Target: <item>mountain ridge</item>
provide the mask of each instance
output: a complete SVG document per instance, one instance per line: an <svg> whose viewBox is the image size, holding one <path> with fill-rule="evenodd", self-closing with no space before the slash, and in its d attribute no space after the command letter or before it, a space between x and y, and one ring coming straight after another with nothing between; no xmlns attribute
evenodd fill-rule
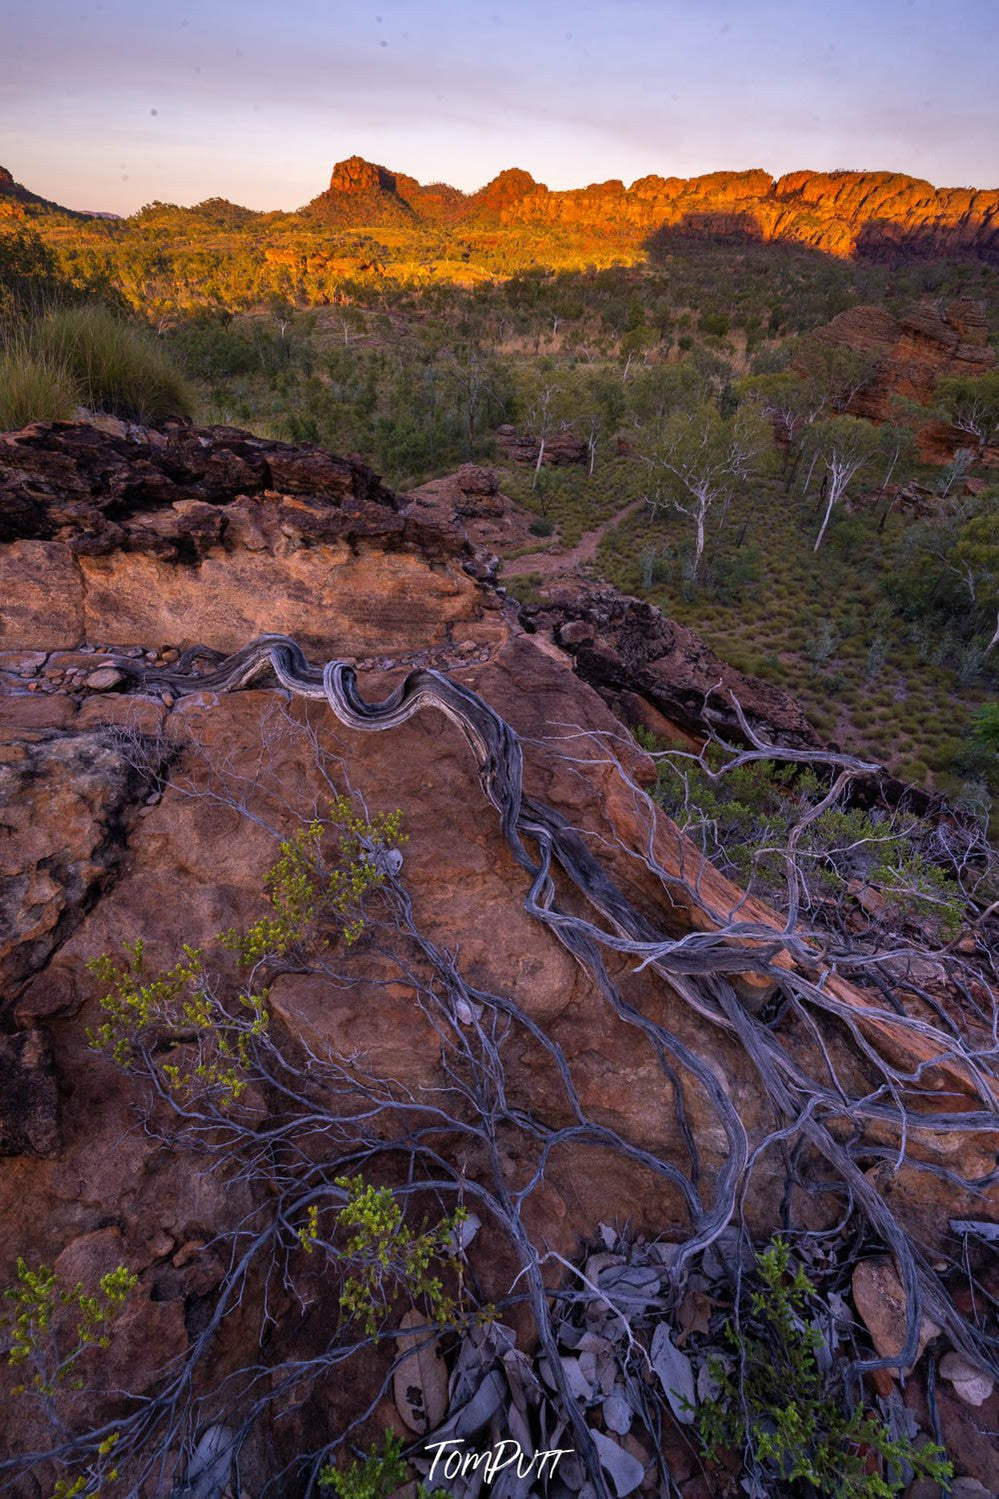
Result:
<svg viewBox="0 0 999 1499"><path fill-rule="evenodd" d="M620 178L568 190L552 190L521 168L510 168L470 195L443 184L422 185L415 179L355 155L335 165L328 188L301 211L344 227L405 221L486 227L575 226L584 224L628 237L671 234L752 241L789 241L841 257L909 251L918 255L953 251L999 259L999 189L939 188L923 179L885 171L791 172L776 178L762 169L710 173L690 178L645 175L627 187Z"/></svg>
<svg viewBox="0 0 999 1499"><path fill-rule="evenodd" d="M667 253L673 237L734 241L790 243L843 258L960 256L999 261L999 188L937 187L925 179L888 171L794 171L775 177L765 170L719 171L688 178L645 175L626 186L621 178L570 189L552 190L521 167L508 168L471 194L444 183L424 183L355 154L336 163L328 187L288 217L338 229L389 227L520 230L585 228L630 245L642 242ZM0 167L0 208L15 216L28 212L63 212L78 217L111 217L66 210L21 186L6 169ZM263 215L263 210L238 210L242 214Z"/></svg>

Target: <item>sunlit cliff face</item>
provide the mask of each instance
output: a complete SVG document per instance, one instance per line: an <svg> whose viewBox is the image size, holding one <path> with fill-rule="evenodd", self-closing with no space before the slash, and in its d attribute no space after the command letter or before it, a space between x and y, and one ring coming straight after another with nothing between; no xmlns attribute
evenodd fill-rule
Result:
<svg viewBox="0 0 999 1499"><path fill-rule="evenodd" d="M720 172L690 179L647 176L626 187L619 179L568 191L552 191L518 168L503 172L478 192L467 194L437 184L429 187L354 156L334 167L329 189L311 203L311 210L342 223L375 224L409 216L414 223L477 226L560 226L602 230L626 240L657 233L681 233L750 241L786 240L839 256L911 249L916 253L970 250L987 258L999 258L999 191L936 187L925 181L887 172L790 173L776 180L764 171Z"/></svg>

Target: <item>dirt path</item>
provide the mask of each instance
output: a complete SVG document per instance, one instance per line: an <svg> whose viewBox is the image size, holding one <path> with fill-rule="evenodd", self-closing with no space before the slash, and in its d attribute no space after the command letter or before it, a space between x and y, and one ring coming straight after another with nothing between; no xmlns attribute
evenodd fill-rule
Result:
<svg viewBox="0 0 999 1499"><path fill-rule="evenodd" d="M632 501L593 530L585 532L575 546L566 550L555 552L550 549L540 550L503 562L501 568L501 578L510 578L538 572L544 579L574 570L582 564L594 561L601 542L609 531L622 523L646 502L641 498Z"/></svg>

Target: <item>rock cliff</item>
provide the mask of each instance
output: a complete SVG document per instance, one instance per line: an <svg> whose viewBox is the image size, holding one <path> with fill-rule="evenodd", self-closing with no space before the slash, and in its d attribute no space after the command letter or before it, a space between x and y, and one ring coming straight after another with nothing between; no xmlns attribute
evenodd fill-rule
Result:
<svg viewBox="0 0 999 1499"><path fill-rule="evenodd" d="M996 353L989 344L985 305L972 299L942 299L916 305L897 317L879 306L857 306L837 315L829 324L815 331L815 337L831 345L850 348L873 359L874 374L852 400L849 409L854 414L880 421L889 415L892 394L922 405L931 404L937 380L948 377L975 377L990 371L996 365Z"/></svg>
<svg viewBox="0 0 999 1499"><path fill-rule="evenodd" d="M615 180L566 191L553 191L518 168L505 171L479 191L468 195L440 185L425 188L413 179L353 157L335 167L329 189L310 204L311 211L338 223L371 226L401 222L407 214L415 221L474 227L527 226L580 226L635 241L650 236L666 251L674 235L748 241L783 241L842 257L859 256L874 259L972 255L992 261L999 259L999 190L936 187L922 180L887 172L788 173L776 180L764 171L717 172L690 179L649 175L629 185Z"/></svg>

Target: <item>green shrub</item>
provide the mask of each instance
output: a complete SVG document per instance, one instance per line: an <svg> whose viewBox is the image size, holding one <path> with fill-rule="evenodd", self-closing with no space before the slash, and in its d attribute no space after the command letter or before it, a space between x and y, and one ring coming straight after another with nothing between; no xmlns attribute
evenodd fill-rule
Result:
<svg viewBox="0 0 999 1499"><path fill-rule="evenodd" d="M193 409L191 396L180 372L149 330L118 317L94 304L56 310L36 325L31 339L37 356L63 364L75 379L83 404L93 409L144 422L157 422L173 417L190 417Z"/></svg>
<svg viewBox="0 0 999 1499"><path fill-rule="evenodd" d="M941 1448L930 1443L919 1451L908 1437L893 1438L887 1426L865 1410L860 1401L851 1407L833 1393L816 1357L824 1338L808 1320L815 1310L814 1290L802 1268L792 1266L787 1245L779 1239L757 1257L756 1272L737 1321L729 1321L724 1334L734 1356L731 1370L718 1358L709 1365L719 1393L702 1404L698 1417L699 1433L709 1460L718 1460L725 1451L741 1452L748 1472L761 1481L751 1492L809 1493L833 1499L888 1499L907 1486L909 1472L945 1483L953 1471ZM870 1472L871 1457L878 1459L882 1472Z"/></svg>
<svg viewBox="0 0 999 1499"><path fill-rule="evenodd" d="M88 1029L89 1044L126 1071L157 1056L156 1068L171 1091L185 1100L207 1090L226 1108L238 1103L247 1088L254 1045L267 1034L269 1019L268 990L252 982L262 964L300 954L311 945L322 951L339 936L349 946L364 933L364 898L382 886L386 876L377 859L405 842L398 811L365 817L346 794L334 794L327 819L315 818L280 843L279 856L266 874L264 885L271 911L244 930L230 929L217 939L251 975L237 992L235 1005L225 1003L204 964L201 950L184 944L183 957L168 970L154 974L146 973L142 939L124 943L125 963L106 952L86 964L105 990L98 1001L103 1018L100 1026ZM179 1048L171 1060L164 1059L164 1043Z"/></svg>
<svg viewBox="0 0 999 1499"><path fill-rule="evenodd" d="M68 419L78 402L77 390L72 377L63 363L50 355L15 346L0 355L0 431L17 430L33 422Z"/></svg>
<svg viewBox="0 0 999 1499"><path fill-rule="evenodd" d="M393 1432L385 1430L383 1450L372 1447L365 1458L342 1471L328 1465L322 1469L318 1480L320 1488L331 1489L338 1499L387 1499L405 1483L407 1475L407 1465L402 1456L401 1441Z"/></svg>
<svg viewBox="0 0 999 1499"><path fill-rule="evenodd" d="M701 315L698 325L699 331L707 335L718 337L723 337L729 332L729 319L725 314L717 312L708 312Z"/></svg>
<svg viewBox="0 0 999 1499"><path fill-rule="evenodd" d="M414 1233L404 1221L403 1212L390 1188L378 1188L358 1177L335 1177L335 1184L347 1193L348 1201L339 1214L338 1227L352 1230L341 1254L352 1270L345 1282L340 1302L346 1316L358 1318L366 1334L377 1339L385 1311L400 1294L414 1304L423 1303L430 1320L443 1324L453 1323L463 1315L461 1304L463 1297L457 1246L460 1226L469 1216L462 1206L433 1226L424 1222L419 1233ZM446 1291L439 1272L453 1266L460 1279L457 1298ZM318 1233L318 1215L299 1237L307 1251Z"/></svg>
<svg viewBox="0 0 999 1499"><path fill-rule="evenodd" d="M86 1293L81 1282L72 1287L58 1285L54 1270L42 1264L33 1269L19 1256L17 1263L17 1283L4 1290L4 1299L13 1303L6 1353L9 1367L24 1369L30 1380L14 1389L14 1395L32 1390L49 1397L60 1383L67 1382L70 1389L82 1389L83 1380L69 1378L80 1358L91 1347L106 1349L111 1345L107 1323L119 1313L129 1292L139 1279L122 1265L100 1278L97 1295ZM56 1347L53 1319L61 1308L71 1308L76 1321L74 1346L70 1352Z"/></svg>
<svg viewBox="0 0 999 1499"><path fill-rule="evenodd" d="M328 1465L321 1470L318 1481L319 1488L332 1490L337 1499L387 1499L405 1485L409 1468L402 1454L402 1443L398 1436L386 1429L381 1452L373 1445L364 1458L351 1464L349 1468L340 1470ZM438 1489L431 1492L423 1482L415 1486L416 1499L447 1499L446 1491Z"/></svg>

